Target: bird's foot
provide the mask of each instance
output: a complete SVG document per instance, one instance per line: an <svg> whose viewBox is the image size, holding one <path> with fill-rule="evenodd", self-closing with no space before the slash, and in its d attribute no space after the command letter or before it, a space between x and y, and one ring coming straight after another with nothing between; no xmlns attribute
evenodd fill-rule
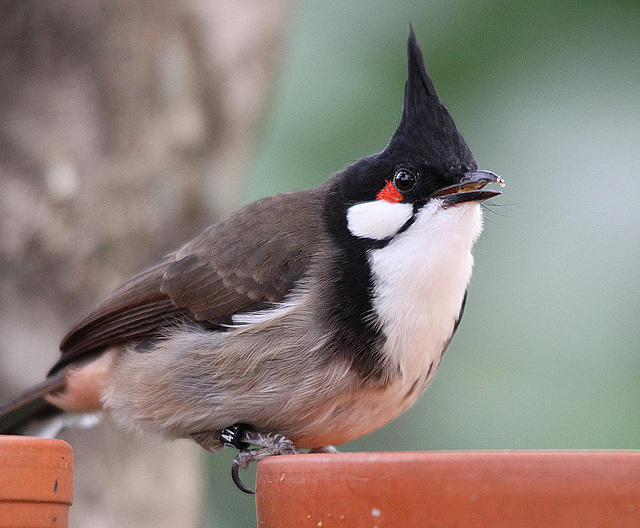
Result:
<svg viewBox="0 0 640 528"><path fill-rule="evenodd" d="M232 463L232 478L238 489L250 495L256 492L244 486L239 476L239 470L247 468L251 463L273 455L299 454L299 451L289 439L282 434L256 431L249 426L242 424L238 424L224 429L220 432L220 441L224 444L235 448L240 451ZM258 445L258 449L250 449L250 445Z"/></svg>

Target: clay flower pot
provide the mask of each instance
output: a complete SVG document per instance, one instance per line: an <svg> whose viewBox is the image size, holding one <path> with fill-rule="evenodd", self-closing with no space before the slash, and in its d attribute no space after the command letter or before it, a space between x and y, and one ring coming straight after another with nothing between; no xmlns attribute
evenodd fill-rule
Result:
<svg viewBox="0 0 640 528"><path fill-rule="evenodd" d="M259 462L256 495L259 528L311 527L316 528L410 528L427 527L431 528L460 527L471 528L636 527L640 527L640 451L578 451L574 452L488 452L372 453L318 454L272 457Z"/></svg>
<svg viewBox="0 0 640 528"><path fill-rule="evenodd" d="M73 497L73 457L71 447L65 441L38 438L0 435L0 528L30 528L67 527L70 507Z"/></svg>

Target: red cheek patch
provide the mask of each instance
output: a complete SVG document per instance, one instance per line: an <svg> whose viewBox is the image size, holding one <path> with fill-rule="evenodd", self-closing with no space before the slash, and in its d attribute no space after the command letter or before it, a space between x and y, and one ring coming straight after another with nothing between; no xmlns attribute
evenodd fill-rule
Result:
<svg viewBox="0 0 640 528"><path fill-rule="evenodd" d="M402 201L403 198L401 193L397 190L391 181L387 181L385 187L376 195L376 199L380 200L384 200L391 203L396 203Z"/></svg>

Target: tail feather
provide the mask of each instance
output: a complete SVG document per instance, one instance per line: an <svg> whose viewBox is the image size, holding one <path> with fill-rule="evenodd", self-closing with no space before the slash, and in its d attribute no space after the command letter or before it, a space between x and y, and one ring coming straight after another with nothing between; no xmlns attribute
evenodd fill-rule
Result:
<svg viewBox="0 0 640 528"><path fill-rule="evenodd" d="M0 434L24 434L31 424L36 421L49 420L64 412L46 401L43 397L64 387L66 375L64 371L46 379L18 396L0 405Z"/></svg>

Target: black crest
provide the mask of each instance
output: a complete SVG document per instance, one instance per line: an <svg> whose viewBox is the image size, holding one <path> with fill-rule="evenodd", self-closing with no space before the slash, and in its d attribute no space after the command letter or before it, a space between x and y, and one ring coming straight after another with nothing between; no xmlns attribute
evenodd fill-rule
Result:
<svg viewBox="0 0 640 528"><path fill-rule="evenodd" d="M472 170L478 167L466 142L458 130L450 114L440 99L424 65L423 56L411 27L407 45L408 63L408 77L405 85L403 110L401 120L386 150L394 152L408 152L415 158L419 158L423 163L440 167L446 170Z"/></svg>

